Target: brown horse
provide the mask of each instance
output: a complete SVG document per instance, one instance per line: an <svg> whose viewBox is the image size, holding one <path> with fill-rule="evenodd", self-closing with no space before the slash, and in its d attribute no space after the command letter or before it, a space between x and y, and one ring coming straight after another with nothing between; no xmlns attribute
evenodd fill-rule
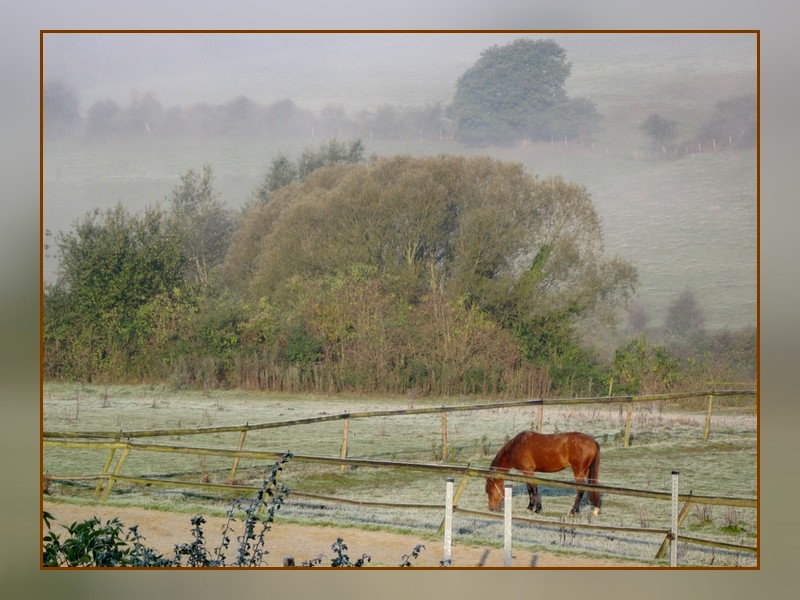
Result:
<svg viewBox="0 0 800 600"><path fill-rule="evenodd" d="M600 456L599 444L592 437L579 432L548 434L542 434L530 431L525 431L518 434L504 445L498 452L491 464L490 469L508 473L513 468L528 476L534 476L535 472L553 473L571 467L577 483L598 483ZM489 510L498 511L504 496L502 478L486 478ZM531 482L527 484L530 500L528 509L540 513L542 508L537 486ZM589 498L594 507L594 515L600 514L600 494L595 491L590 491ZM578 490L575 502L569 514L578 514L584 491Z"/></svg>

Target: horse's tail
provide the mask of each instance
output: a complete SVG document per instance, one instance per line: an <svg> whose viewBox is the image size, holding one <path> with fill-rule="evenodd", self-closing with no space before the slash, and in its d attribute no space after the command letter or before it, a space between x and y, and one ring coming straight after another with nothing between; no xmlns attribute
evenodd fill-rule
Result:
<svg viewBox="0 0 800 600"><path fill-rule="evenodd" d="M596 449L595 456L589 467L589 484L599 484L600 452L599 443ZM589 494L589 498L592 505L599 509L600 507L600 492L593 490Z"/></svg>

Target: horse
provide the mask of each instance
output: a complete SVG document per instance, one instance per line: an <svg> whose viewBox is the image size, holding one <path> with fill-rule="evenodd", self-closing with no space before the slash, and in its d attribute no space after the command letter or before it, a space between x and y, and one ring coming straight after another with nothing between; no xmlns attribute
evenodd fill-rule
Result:
<svg viewBox="0 0 800 600"><path fill-rule="evenodd" d="M534 472L554 473L571 466L576 483L598 483L600 456L599 444L591 436L578 432L543 434L531 431L523 431L504 444L491 463L490 469L507 473L513 468L528 476L534 476ZM499 511L504 494L501 478L487 477L486 482L486 489L489 511ZM542 509L541 500L536 484L528 483L529 501L528 509L540 514ZM596 491L589 491L589 498L594 507L594 515L600 514L600 494ZM569 514L578 514L584 491L578 489L575 502Z"/></svg>

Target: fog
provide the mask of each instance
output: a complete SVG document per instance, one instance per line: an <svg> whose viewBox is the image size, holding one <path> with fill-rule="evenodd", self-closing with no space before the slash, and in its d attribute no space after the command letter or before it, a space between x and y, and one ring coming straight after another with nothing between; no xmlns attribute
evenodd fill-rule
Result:
<svg viewBox="0 0 800 600"><path fill-rule="evenodd" d="M399 107L446 106L452 101L458 78L487 48L520 38L553 39L564 48L573 68L565 86L570 97L587 97L604 117L601 131L578 147L542 141L511 148L468 148L448 139L440 127L382 140L369 129L358 131L325 129L311 119L291 141L272 132L245 140L221 131L198 142L166 135L97 142L78 134L64 139L47 139L44 148L44 227L53 233L67 229L88 210L122 202L132 211L164 200L184 170L212 164L217 192L230 206L244 206L276 151L292 152L331 136L366 135L367 154L412 153L488 154L504 160L521 161L535 176L559 175L588 187L604 225L607 252L632 260L640 272L640 297L656 317L686 287L696 291L711 327L737 327L756 323L756 164L754 152L716 148L690 155L672 160L643 160L647 141L638 126L649 113L664 114L678 123L680 141L690 139L725 98L756 92L757 50L754 34L546 34L402 33L304 34L288 33L197 34L51 33L44 36L44 81L60 81L75 92L82 120L95 103L110 100L123 108L149 94L163 109L220 106L242 97L263 108L289 99L298 110L317 116L334 106L350 118L389 105ZM52 246L45 254L44 278L52 282L56 268Z"/></svg>
<svg viewBox="0 0 800 600"><path fill-rule="evenodd" d="M601 65L615 64L621 71L629 62L648 75L673 69L677 60L690 69L713 62L719 72L756 68L754 36L690 34L433 34L397 34L377 33L339 34L252 33L234 34L46 34L44 48L44 79L69 81L79 91L84 111L92 102L109 98L123 105L134 92L152 92L166 105L194 103L222 103L242 94L265 104L289 97L305 108L317 110L332 102L354 110L374 108L382 103L411 104L451 101L457 78L478 59L482 51L496 44L502 45L518 38L554 39L565 49L574 68L568 85L580 90L582 75Z"/></svg>

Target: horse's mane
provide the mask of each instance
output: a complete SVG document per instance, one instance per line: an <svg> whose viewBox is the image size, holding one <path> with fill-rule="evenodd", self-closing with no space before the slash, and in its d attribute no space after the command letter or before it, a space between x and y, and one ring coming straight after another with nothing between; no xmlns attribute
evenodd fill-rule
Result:
<svg viewBox="0 0 800 600"><path fill-rule="evenodd" d="M513 444L519 436L519 434L506 442L504 444L497 453L490 465L490 468L494 468L505 459L511 448Z"/></svg>

